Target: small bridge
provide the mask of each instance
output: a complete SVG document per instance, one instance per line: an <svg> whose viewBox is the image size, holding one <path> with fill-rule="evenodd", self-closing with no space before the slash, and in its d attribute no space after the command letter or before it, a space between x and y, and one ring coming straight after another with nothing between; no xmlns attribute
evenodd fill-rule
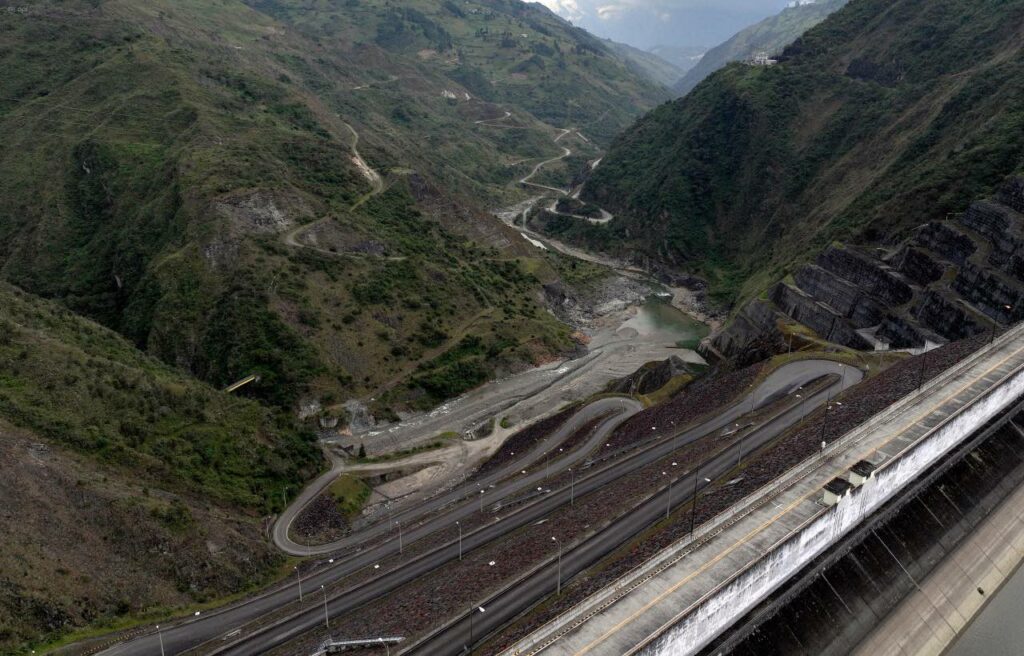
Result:
<svg viewBox="0 0 1024 656"><path fill-rule="evenodd" d="M223 391L227 393L231 393L251 383L260 381L260 376L257 374L252 374L226 387Z"/></svg>

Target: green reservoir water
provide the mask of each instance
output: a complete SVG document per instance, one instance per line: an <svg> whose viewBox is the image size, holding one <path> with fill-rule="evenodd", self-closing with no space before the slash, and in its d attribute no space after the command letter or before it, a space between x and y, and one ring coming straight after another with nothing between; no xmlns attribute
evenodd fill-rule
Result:
<svg viewBox="0 0 1024 656"><path fill-rule="evenodd" d="M694 349L702 338L708 334L709 328L671 305L668 298L657 296L650 296L640 308L637 315L623 324L623 328L631 328L641 335L655 341L671 343L684 348Z"/></svg>

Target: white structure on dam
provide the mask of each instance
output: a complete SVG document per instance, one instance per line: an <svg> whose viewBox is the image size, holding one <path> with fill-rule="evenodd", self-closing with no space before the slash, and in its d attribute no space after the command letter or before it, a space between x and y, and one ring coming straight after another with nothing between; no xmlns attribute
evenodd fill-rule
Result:
<svg viewBox="0 0 1024 656"><path fill-rule="evenodd" d="M832 545L980 427L1024 395L1024 328L1016 328L834 443L824 451L705 525L692 542L682 541L513 646L505 654L641 654L645 656L676 656L696 653L817 556ZM850 478L861 484L845 492L834 506L823 503L823 488L837 477ZM850 468L863 467L863 460L878 466L869 476L849 476Z"/></svg>

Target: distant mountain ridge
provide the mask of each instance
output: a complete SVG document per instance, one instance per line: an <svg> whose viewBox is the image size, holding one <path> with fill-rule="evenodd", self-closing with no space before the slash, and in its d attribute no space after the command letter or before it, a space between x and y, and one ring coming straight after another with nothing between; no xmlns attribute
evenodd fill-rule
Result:
<svg viewBox="0 0 1024 656"><path fill-rule="evenodd" d="M584 187L582 197L617 216L605 227L565 221L553 226L559 236L643 264L704 275L719 301L753 298L837 240L854 245L899 243L914 227L962 211L974 200L991 196L1004 180L1024 167L1024 35L1024 1L975 3L962 0L855 0L784 49L777 66L763 67L734 63L717 72L687 96L653 110L617 140Z"/></svg>
<svg viewBox="0 0 1024 656"><path fill-rule="evenodd" d="M672 87L676 94L685 95L712 73L731 62L749 59L762 51L770 55L775 55L806 31L819 23L850 0L801 0L792 3L783 11L741 31L723 43L707 51L704 56Z"/></svg>
<svg viewBox="0 0 1024 656"><path fill-rule="evenodd" d="M629 61L638 71L653 81L663 86L670 88L684 75L687 69L663 58L654 52L642 50L628 45L605 39L606 46L625 60Z"/></svg>
<svg viewBox="0 0 1024 656"><path fill-rule="evenodd" d="M669 46L661 45L650 48L650 52L663 59L673 64L685 74L697 64L707 51L709 49L705 47Z"/></svg>

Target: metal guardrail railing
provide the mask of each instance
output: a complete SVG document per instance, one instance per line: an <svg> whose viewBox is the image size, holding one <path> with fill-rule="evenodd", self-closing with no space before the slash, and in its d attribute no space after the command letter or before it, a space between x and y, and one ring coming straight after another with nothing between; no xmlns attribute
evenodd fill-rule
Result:
<svg viewBox="0 0 1024 656"><path fill-rule="evenodd" d="M657 555L619 577L616 581L547 623L516 645L502 652L503 656L531 655L540 652L563 635L612 605L630 592L682 559L707 538L724 530L743 517L758 509L785 489L793 486L821 464L843 450L879 423L883 423L914 401L975 365L978 361L1012 341L1024 335L1024 323L1007 331L988 346L973 353L891 405L885 410L831 443L769 484L760 488L696 529L692 538L688 536L665 548Z"/></svg>
<svg viewBox="0 0 1024 656"><path fill-rule="evenodd" d="M966 412L973 409L978 403L986 399L1024 371L1024 364L1019 364L984 391L957 409L886 461L875 473L876 477L883 475L889 466L899 462L909 453L915 450ZM712 597L752 568L760 559L748 564L717 585L681 612L637 646L630 650L629 654L634 654L655 640L669 627L678 623L708 599ZM772 553L797 536L812 523L831 510L824 508L805 520L763 551L765 555Z"/></svg>

